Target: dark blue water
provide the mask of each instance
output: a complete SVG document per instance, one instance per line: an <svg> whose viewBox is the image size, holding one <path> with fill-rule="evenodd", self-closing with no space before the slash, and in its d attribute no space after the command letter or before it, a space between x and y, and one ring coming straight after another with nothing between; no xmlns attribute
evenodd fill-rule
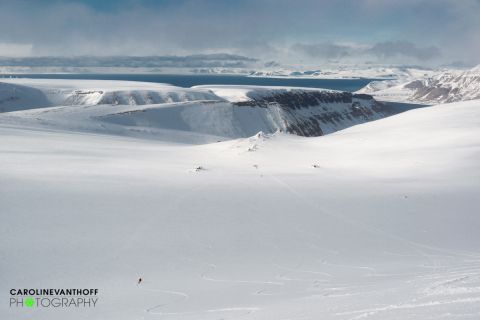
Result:
<svg viewBox="0 0 480 320"><path fill-rule="evenodd" d="M348 91L355 91L363 87L375 79L315 79L267 78L251 77L235 75L179 75L157 74L29 74L15 75L3 75L3 77L33 78L46 79L80 79L103 80L118 80L139 81L161 83L166 83L182 87L189 87L197 85L249 85L272 86L283 86L298 87L321 88Z"/></svg>

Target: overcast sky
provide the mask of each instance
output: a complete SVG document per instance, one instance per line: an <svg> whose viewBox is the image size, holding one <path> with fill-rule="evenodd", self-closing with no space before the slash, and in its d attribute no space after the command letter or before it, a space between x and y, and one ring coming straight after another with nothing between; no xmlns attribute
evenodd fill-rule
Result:
<svg viewBox="0 0 480 320"><path fill-rule="evenodd" d="M272 60L289 63L319 63L327 61L398 63L438 65L448 63L463 63L471 65L480 63L480 0L243 0L69 0L64 1L46 0L0 0L0 56L147 55L180 55L221 52L239 54L268 61Z"/></svg>

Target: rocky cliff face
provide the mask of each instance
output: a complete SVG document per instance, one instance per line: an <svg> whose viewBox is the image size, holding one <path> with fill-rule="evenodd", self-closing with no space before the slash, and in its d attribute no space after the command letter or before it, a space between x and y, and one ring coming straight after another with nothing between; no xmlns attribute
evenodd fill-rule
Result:
<svg viewBox="0 0 480 320"><path fill-rule="evenodd" d="M269 109L271 113L279 115L279 118L276 123L280 130L285 129L287 132L303 136L318 136L340 130L353 125L379 119L393 114L393 111L387 106L374 100L371 95L363 94L354 94L347 92L327 91L329 90L319 91L293 89L288 91L272 91L265 94L249 93L250 100L237 102L232 103L238 107L248 107Z"/></svg>

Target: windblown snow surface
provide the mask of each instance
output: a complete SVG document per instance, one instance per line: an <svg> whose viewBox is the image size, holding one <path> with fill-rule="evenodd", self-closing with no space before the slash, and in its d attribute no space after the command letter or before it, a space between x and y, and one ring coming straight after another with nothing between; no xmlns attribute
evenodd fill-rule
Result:
<svg viewBox="0 0 480 320"><path fill-rule="evenodd" d="M271 134L260 133L249 137L200 144L178 143L181 130L159 131L150 139L128 137L108 126L97 132L91 127L68 127L70 113L72 125L89 122L74 116L73 110L88 110L88 106L55 107L43 109L48 114L64 114L59 118L49 118L35 110L8 112L0 115L0 284L0 315L2 319L380 319L478 319L480 314L480 221L478 196L480 189L480 101L471 101L417 109L319 137L304 137L278 132ZM99 288L99 300L95 308L8 308L9 288ZM191 130L189 135L201 137L203 132ZM102 106L90 106L94 115ZM204 136L197 141L210 141Z"/></svg>

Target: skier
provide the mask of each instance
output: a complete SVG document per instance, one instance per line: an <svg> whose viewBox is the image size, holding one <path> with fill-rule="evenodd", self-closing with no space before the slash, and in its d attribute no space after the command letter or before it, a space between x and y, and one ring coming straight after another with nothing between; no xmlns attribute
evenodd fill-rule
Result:
<svg viewBox="0 0 480 320"><path fill-rule="evenodd" d="M138 285L142 282L142 278L139 278L137 284Z"/></svg>

